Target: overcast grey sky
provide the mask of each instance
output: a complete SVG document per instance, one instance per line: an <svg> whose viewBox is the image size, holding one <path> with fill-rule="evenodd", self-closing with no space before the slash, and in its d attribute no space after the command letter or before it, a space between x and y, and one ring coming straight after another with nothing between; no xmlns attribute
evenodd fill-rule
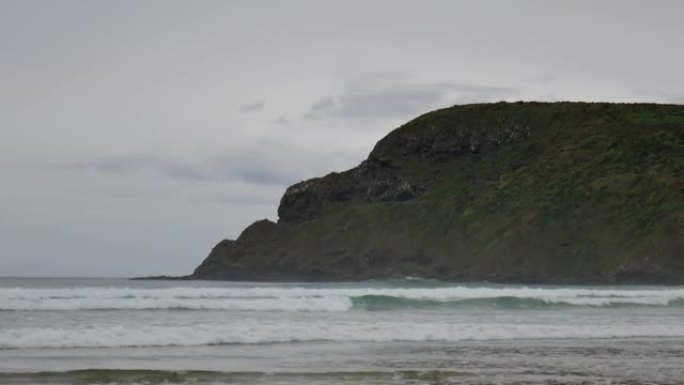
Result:
<svg viewBox="0 0 684 385"><path fill-rule="evenodd" d="M506 100L560 100L684 102L683 1L674 1L308 1L142 1L0 0L0 275L43 276L118 276L190 273L219 239L236 237L245 226L260 218L276 219L277 202L288 185L307 178L353 167L365 158L375 142L396 126L425 111L454 104Z"/></svg>

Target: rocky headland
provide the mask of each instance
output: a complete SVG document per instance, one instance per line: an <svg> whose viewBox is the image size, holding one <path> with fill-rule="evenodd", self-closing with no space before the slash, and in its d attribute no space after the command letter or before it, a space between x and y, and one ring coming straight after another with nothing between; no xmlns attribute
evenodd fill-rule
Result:
<svg viewBox="0 0 684 385"><path fill-rule="evenodd" d="M222 280L327 281L401 278L411 276L448 280L538 283L684 283L684 106L647 104L570 103L518 103L458 105L427 113L399 127L378 142L366 160L353 169L297 183L286 190L280 202L277 223L261 219L245 229L236 240L221 240L189 278Z"/></svg>

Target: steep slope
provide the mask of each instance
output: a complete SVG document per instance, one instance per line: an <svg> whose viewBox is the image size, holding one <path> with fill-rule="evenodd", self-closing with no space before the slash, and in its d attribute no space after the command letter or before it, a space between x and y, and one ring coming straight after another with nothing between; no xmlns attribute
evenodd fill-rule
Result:
<svg viewBox="0 0 684 385"><path fill-rule="evenodd" d="M288 188L280 202L278 224L263 219L246 228L236 241L226 240L219 243L190 277L205 279L255 280L353 280L415 276L457 280L554 283L684 283L684 106L644 104L564 103L501 103L457 106L425 114L395 130L378 142L368 158L355 168L302 182Z"/></svg>

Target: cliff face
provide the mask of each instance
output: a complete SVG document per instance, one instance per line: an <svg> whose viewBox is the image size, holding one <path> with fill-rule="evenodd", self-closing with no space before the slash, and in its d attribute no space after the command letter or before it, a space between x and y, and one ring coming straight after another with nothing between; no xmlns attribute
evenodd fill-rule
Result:
<svg viewBox="0 0 684 385"><path fill-rule="evenodd" d="M236 241L222 240L190 277L201 279L257 280L358 280L415 276L444 279L550 283L684 283L684 106L565 103L502 103L458 106L428 113L398 128L378 142L368 158L355 168L302 182L288 188L280 202L278 224L263 219L246 228Z"/></svg>

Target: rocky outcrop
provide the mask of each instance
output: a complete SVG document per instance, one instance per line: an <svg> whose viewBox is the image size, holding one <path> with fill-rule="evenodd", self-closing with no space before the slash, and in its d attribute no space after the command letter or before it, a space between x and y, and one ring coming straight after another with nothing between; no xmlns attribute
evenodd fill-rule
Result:
<svg viewBox="0 0 684 385"><path fill-rule="evenodd" d="M484 153L501 145L531 136L531 127L509 122L502 118L497 121L495 126L486 130L480 129L459 127L457 122L435 122L430 126L428 135L412 132L411 127L402 127L379 142L366 160L354 169L341 173L332 173L322 178L316 178L298 183L288 188L280 201L278 212L280 221L296 223L313 219L320 215L325 201L335 202L350 201L358 199L368 202L399 202L413 199L419 196L430 187L434 179L434 175L414 175L401 167L408 162L424 162L435 163L444 162L469 153ZM421 124L419 120L413 124ZM453 124L454 129L448 128Z"/></svg>
<svg viewBox="0 0 684 385"><path fill-rule="evenodd" d="M304 181L289 187L280 201L278 224L263 219L248 227L236 241L222 240L190 277L205 279L257 280L349 280L419 276L444 279L525 282L603 283L627 282L648 283L684 283L684 157L684 106L568 103L499 103L493 104L457 106L428 113L396 129L377 143L367 159L354 169Z"/></svg>

